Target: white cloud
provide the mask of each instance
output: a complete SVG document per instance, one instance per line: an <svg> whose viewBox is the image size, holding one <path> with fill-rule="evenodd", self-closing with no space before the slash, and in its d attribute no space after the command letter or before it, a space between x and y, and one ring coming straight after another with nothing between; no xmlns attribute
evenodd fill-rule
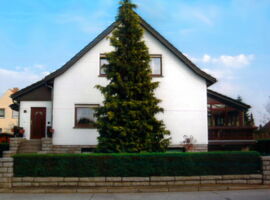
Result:
<svg viewBox="0 0 270 200"><path fill-rule="evenodd" d="M207 54L205 54L201 57L203 58L197 58L196 62L197 61L200 61L204 63L208 63L217 64L228 67L232 67L241 68L246 66L250 64L250 62L254 59L254 55L250 54L250 55L241 54L233 56L229 55L221 55L217 57L213 57Z"/></svg>
<svg viewBox="0 0 270 200"><path fill-rule="evenodd" d="M46 68L44 65L35 65L32 67L22 67L18 66L13 69L8 69L0 68L0 94L6 91L7 89L16 87L20 88L20 89L29 85L43 78L44 76L49 74L50 73L46 71L42 71ZM40 66L44 66L42 67L40 69Z"/></svg>
<svg viewBox="0 0 270 200"><path fill-rule="evenodd" d="M214 84L211 88L225 94L235 97L240 94L243 89L241 85L237 83L241 77L242 70L250 65L255 57L253 54L248 55L244 54L234 55L222 55L214 57L208 54L204 54L203 56L199 57L193 57L189 55L185 55L188 57L195 63L204 71L218 79L218 82Z"/></svg>
<svg viewBox="0 0 270 200"><path fill-rule="evenodd" d="M238 83L241 76L242 71L251 64L255 56L251 54L249 55L244 54L234 55L228 55L212 56L208 54L204 54L203 56L199 57L194 57L186 55L188 57L195 63L203 70L218 79L218 82L214 84L211 88L217 91L233 97L235 97L240 94L243 90L242 86Z"/></svg>

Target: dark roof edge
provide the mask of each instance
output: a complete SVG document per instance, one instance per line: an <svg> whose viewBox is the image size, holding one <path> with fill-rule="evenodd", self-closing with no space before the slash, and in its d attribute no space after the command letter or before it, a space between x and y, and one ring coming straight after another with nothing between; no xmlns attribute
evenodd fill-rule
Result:
<svg viewBox="0 0 270 200"><path fill-rule="evenodd" d="M114 22L101 33L91 42L88 44L80 51L74 56L66 63L60 68L52 73L48 75L44 78L45 81L49 81L52 79L53 79L59 75L60 75L70 68L73 64L74 64L84 55L91 49L99 42L103 39L116 27L117 23L118 22Z"/></svg>
<svg viewBox="0 0 270 200"><path fill-rule="evenodd" d="M29 92L47 82L51 81L56 77L60 75L66 71L75 63L86 53L92 48L100 41L108 35L115 27L117 23L115 22L114 22L101 33L92 41L88 44L80 51L67 62L60 68L46 76L41 80L34 83L11 95L11 98L15 99L24 94L25 93Z"/></svg>
<svg viewBox="0 0 270 200"><path fill-rule="evenodd" d="M252 107L251 106L242 102L239 101L230 97L224 95L212 90L208 89L207 92L208 95L212 95L212 96L224 101L228 102L244 109L248 109Z"/></svg>
<svg viewBox="0 0 270 200"><path fill-rule="evenodd" d="M176 48L166 39L149 24L143 19L141 17L142 26L148 31L166 47L183 62L193 71L198 75L206 79L207 81L207 85L209 86L213 84L217 81L216 78L215 78L203 71L198 67L189 59L181 52Z"/></svg>
<svg viewBox="0 0 270 200"><path fill-rule="evenodd" d="M41 86L45 83L44 80L44 79L41 80L36 82L22 89L15 93L14 93L10 96L12 99L16 99L20 96L33 90L36 88L40 87Z"/></svg>
<svg viewBox="0 0 270 200"><path fill-rule="evenodd" d="M25 93L29 92L38 87L44 83L44 84L51 81L56 77L60 75L66 71L74 64L84 55L99 42L103 39L116 27L118 23L114 22L101 33L91 42L88 44L80 51L67 62L60 68L48 75L46 77L39 81L11 95L11 98L15 99L24 94ZM207 83L208 87L209 86L216 82L217 80L213 77L200 69L194 64L185 56L177 49L167 40L161 35L150 25L143 19L138 15L140 17L141 21L141 25L148 31L158 40L183 62L193 71L198 75L206 79Z"/></svg>

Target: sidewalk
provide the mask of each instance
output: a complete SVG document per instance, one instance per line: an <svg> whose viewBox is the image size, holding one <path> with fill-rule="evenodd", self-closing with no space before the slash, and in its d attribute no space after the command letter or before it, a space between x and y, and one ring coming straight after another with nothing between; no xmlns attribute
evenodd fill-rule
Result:
<svg viewBox="0 0 270 200"><path fill-rule="evenodd" d="M0 189L0 193L30 193L28 194L35 193L137 193L152 192L150 193L159 192L178 192L201 191L216 191L239 190L245 190L268 189L270 192L270 185L250 185L242 184L244 185L238 184L232 185L192 185L186 186L188 185L178 186L145 186L123 187L67 187L22 187L6 189Z"/></svg>
<svg viewBox="0 0 270 200"><path fill-rule="evenodd" d="M140 193L118 194L59 194L14 194L16 193L10 194L0 194L0 200L78 200L76 199L85 200L269 200L270 194L270 189L261 189L259 190L248 190L218 191L180 192L176 192L152 193Z"/></svg>

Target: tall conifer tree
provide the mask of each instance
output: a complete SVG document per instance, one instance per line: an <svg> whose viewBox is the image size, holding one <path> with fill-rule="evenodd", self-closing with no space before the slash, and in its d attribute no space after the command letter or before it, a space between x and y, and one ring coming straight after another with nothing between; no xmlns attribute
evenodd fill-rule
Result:
<svg viewBox="0 0 270 200"><path fill-rule="evenodd" d="M170 133L165 128L163 121L156 119L155 115L164 110L157 105L161 101L154 96L154 91L158 86L158 82L152 82L149 51L143 40L143 30L140 24L140 17L133 11L137 7L129 0L122 0L120 3L119 11L116 18L118 25L110 38L110 44L114 47L114 51L106 54L109 64L103 66L106 74L109 81L108 85L104 87L99 85L97 87L105 97L104 105L98 108L96 113L97 119L97 127L100 135L98 138L98 152L139 152L143 151L156 152L164 151L169 143L169 139L164 137Z"/></svg>

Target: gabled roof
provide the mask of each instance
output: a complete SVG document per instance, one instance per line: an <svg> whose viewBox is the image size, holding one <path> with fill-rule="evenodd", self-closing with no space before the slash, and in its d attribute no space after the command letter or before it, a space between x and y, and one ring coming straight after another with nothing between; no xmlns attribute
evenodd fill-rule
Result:
<svg viewBox="0 0 270 200"><path fill-rule="evenodd" d="M268 132L266 131L270 132L270 121L268 122L259 130L263 131Z"/></svg>
<svg viewBox="0 0 270 200"><path fill-rule="evenodd" d="M14 100L15 99L20 96L27 92L29 92L38 87L44 83L53 81L56 77L62 74L75 64L76 62L90 50L99 42L112 32L112 30L116 28L118 24L117 22L114 22L100 34L91 42L87 45L79 52L60 68L57 70L48 75L43 79L19 91L11 96ZM215 78L201 70L176 48L167 40L161 35L150 25L144 20L140 17L141 19L141 26L160 42L170 51L184 63L195 73L206 80L208 86L211 85L217 81Z"/></svg>
<svg viewBox="0 0 270 200"><path fill-rule="evenodd" d="M213 98L222 102L226 104L228 104L245 110L251 108L251 106L242 102L241 102L237 100L224 95L209 89L207 91L207 96Z"/></svg>

